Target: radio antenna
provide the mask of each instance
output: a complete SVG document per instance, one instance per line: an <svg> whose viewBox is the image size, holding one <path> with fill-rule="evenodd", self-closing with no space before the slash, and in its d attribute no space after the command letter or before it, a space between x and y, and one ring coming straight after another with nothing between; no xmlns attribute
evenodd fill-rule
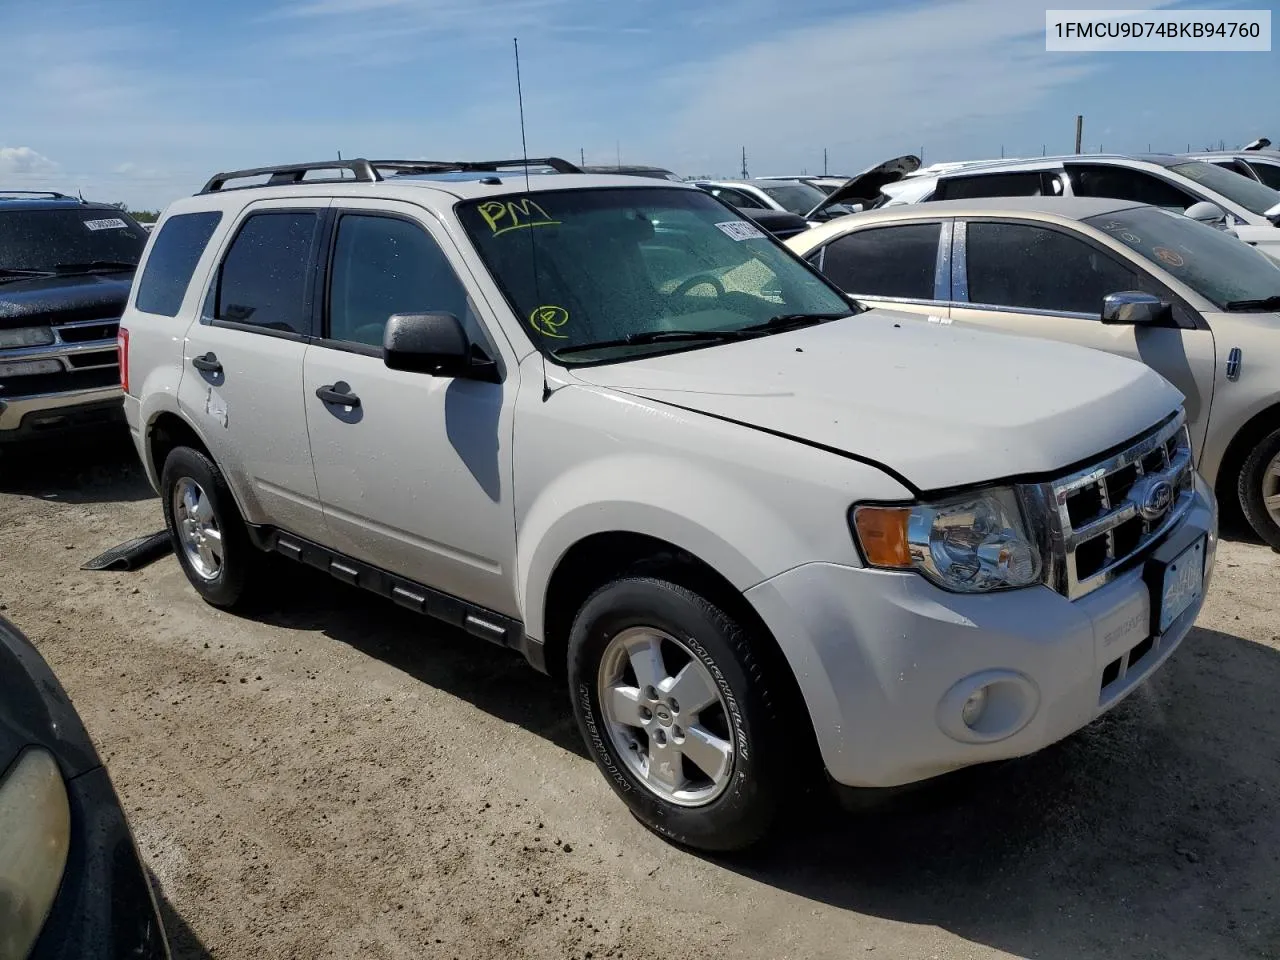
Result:
<svg viewBox="0 0 1280 960"><path fill-rule="evenodd" d="M531 192L527 145L524 119L522 87L519 56L518 38L513 38L513 44L517 85L520 127L522 144L522 157L527 195ZM539 285L534 231L528 230L535 297L537 303L535 313L542 308ZM539 346L543 385L542 400L545 404L551 393L547 376L545 351Z"/></svg>

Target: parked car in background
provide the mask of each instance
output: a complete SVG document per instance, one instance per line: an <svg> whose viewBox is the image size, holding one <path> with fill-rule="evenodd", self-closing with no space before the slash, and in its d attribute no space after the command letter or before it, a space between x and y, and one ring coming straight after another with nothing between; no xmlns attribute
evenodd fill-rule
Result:
<svg viewBox="0 0 1280 960"><path fill-rule="evenodd" d="M763 210L776 210L802 217L813 222L824 221L833 217L855 212L853 208L837 204L829 204L829 194L801 180L693 180L696 186L742 211Z"/></svg>
<svg viewBox="0 0 1280 960"><path fill-rule="evenodd" d="M975 163L937 174L910 176L881 204L887 206L901 203L991 197L1038 196L1067 196L1111 198L1152 205L1178 211L1229 230L1246 242L1280 260L1280 193L1270 187L1204 161L1169 155L1124 156L1098 154Z"/></svg>
<svg viewBox="0 0 1280 960"><path fill-rule="evenodd" d="M1264 138L1239 150L1233 151L1209 151L1185 154L1186 158L1207 162L1255 180L1274 190L1280 191L1280 151L1268 149L1271 145L1270 141Z"/></svg>
<svg viewBox="0 0 1280 960"><path fill-rule="evenodd" d="M135 269L148 235L126 212L107 204L87 202L58 193L0 192L0 443L56 434L70 429L123 421L116 333Z"/></svg>
<svg viewBox="0 0 1280 960"><path fill-rule="evenodd" d="M671 171L662 167L630 164L632 165L589 165L579 167L585 173L621 175L639 176L678 182L683 182L683 178Z"/></svg>
<svg viewBox="0 0 1280 960"><path fill-rule="evenodd" d="M760 839L824 772L845 788L904 785L977 763L1024 755L1069 735L1115 705L1155 672L1191 629L1212 572L1217 520L1211 491L1194 471L1181 396L1145 365L1068 345L916 323L908 313L863 309L757 227L694 186L620 176L382 176L390 164L357 160L217 174L199 195L172 203L159 223L124 318L126 413L146 474L159 493L178 560L194 589L211 604L233 608L249 596L261 550L281 554L522 655L566 684L585 747L623 803L654 832L706 851L743 848ZM264 175L273 186L227 188Z"/></svg>
<svg viewBox="0 0 1280 960"><path fill-rule="evenodd" d="M789 240L788 245L862 303L908 310L937 322L1065 341L1143 360L1183 392L1198 470L1227 498L1237 501L1257 534L1280 550L1280 264L1229 235L1170 211L1108 199L1043 197L941 201L924 205L889 207L836 221Z"/></svg>
<svg viewBox="0 0 1280 960"><path fill-rule="evenodd" d="M846 176L820 176L800 175L798 176L768 176L755 178L759 180L792 181L805 183L818 189L828 195L851 179Z"/></svg>
<svg viewBox="0 0 1280 960"><path fill-rule="evenodd" d="M10 622L0 615L0 957L33 960L167 960L169 951L149 878L138 853L127 819L104 766L66 693L36 649Z"/></svg>

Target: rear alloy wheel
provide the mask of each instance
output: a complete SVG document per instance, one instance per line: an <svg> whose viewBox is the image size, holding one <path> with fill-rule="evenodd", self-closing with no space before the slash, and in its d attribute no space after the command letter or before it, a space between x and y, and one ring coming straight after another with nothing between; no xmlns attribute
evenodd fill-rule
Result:
<svg viewBox="0 0 1280 960"><path fill-rule="evenodd" d="M606 585L588 599L574 620L569 643L569 676L576 719L588 749L613 788L638 819L657 834L685 846L715 852L742 850L766 836L776 819L785 778L782 766L785 745L772 695L746 629L701 595L667 581L635 576Z"/></svg>
<svg viewBox="0 0 1280 960"><path fill-rule="evenodd" d="M230 608L241 604L247 597L250 575L260 556L249 540L246 528L221 471L203 452L189 447L177 447L169 453L162 471L161 488L165 517L174 551L189 581L207 602L218 607Z"/></svg>
<svg viewBox="0 0 1280 960"><path fill-rule="evenodd" d="M1243 465L1239 480L1238 495L1246 517L1255 532L1274 549L1280 550L1280 430L1276 430L1261 441L1254 449Z"/></svg>

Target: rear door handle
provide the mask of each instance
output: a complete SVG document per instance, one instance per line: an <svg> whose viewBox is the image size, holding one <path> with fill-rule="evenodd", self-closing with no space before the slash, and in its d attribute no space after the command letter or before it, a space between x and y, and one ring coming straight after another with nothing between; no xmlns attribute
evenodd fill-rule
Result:
<svg viewBox="0 0 1280 960"><path fill-rule="evenodd" d="M326 403L356 408L361 406L360 398L351 391L349 386L342 381L336 384L320 386L316 391L316 396Z"/></svg>
<svg viewBox="0 0 1280 960"><path fill-rule="evenodd" d="M221 373L223 369L222 365L216 356L213 352L207 352L205 355L192 358L191 363L193 367L200 371L214 373Z"/></svg>

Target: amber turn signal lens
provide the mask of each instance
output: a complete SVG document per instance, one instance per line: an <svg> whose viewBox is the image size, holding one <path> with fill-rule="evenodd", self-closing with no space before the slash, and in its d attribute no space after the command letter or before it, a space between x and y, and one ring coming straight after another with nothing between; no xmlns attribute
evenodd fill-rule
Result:
<svg viewBox="0 0 1280 960"><path fill-rule="evenodd" d="M869 564L879 567L902 568L913 566L908 544L907 530L911 509L906 507L860 506L854 510L854 524L859 541Z"/></svg>

